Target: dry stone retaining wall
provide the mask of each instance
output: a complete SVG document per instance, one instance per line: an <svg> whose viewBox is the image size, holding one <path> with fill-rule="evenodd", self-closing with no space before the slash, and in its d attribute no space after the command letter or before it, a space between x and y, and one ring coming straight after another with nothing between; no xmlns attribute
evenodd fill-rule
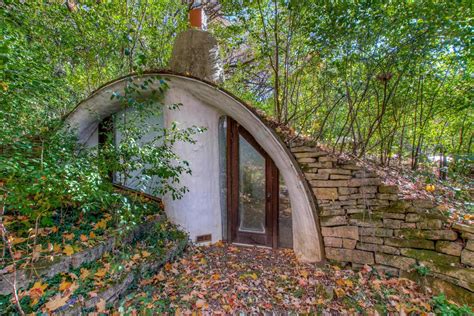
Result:
<svg viewBox="0 0 474 316"><path fill-rule="evenodd" d="M317 201L321 231L324 241L326 259L349 263L356 269L365 264L370 265L378 271L397 276L416 278L421 275L412 272L425 266L429 272L428 276L423 276L423 280L438 289L465 302L474 302L474 227L460 224L450 225L445 216L430 199L405 199L401 197L397 186L385 185L376 174L359 166L354 161L338 159L319 147L309 146L299 146L290 148L301 167Z"/></svg>

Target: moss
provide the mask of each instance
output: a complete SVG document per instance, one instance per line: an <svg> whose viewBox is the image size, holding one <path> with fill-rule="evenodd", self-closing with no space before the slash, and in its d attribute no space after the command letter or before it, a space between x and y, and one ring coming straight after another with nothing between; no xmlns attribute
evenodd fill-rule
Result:
<svg viewBox="0 0 474 316"><path fill-rule="evenodd" d="M380 212L399 213L406 213L407 209L409 208L409 204L405 201L401 200L397 201L395 201L388 206L380 208L378 211Z"/></svg>
<svg viewBox="0 0 474 316"><path fill-rule="evenodd" d="M459 257L453 256L448 255L429 250L425 250L406 248L401 249L401 254L408 257L414 258L420 261L426 261L441 265L442 266L454 264L459 264L460 260Z"/></svg>
<svg viewBox="0 0 474 316"><path fill-rule="evenodd" d="M420 239L441 240L456 240L457 236L456 232L449 230L426 230L412 229L401 229L395 232L397 237L401 237L405 239Z"/></svg>
<svg viewBox="0 0 474 316"><path fill-rule="evenodd" d="M391 246L398 247L402 247L420 249L435 249L434 242L430 240L422 239L406 239L390 238L386 238L385 240L385 244Z"/></svg>
<svg viewBox="0 0 474 316"><path fill-rule="evenodd" d="M428 287L436 294L440 294L444 293L449 299L461 305L466 304L472 304L474 301L474 293L466 289L456 285L452 283L435 277L429 276L421 276L415 272L410 272L402 271L401 277L407 278L413 280L423 288Z"/></svg>
<svg viewBox="0 0 474 316"><path fill-rule="evenodd" d="M368 221L382 219L383 217L382 213L369 213L366 212L362 213L351 214L349 219L356 219Z"/></svg>

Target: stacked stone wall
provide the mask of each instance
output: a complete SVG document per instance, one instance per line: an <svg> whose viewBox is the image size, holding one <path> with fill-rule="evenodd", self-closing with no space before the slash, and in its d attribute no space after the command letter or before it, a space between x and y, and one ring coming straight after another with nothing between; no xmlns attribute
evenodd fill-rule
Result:
<svg viewBox="0 0 474 316"><path fill-rule="evenodd" d="M430 199L407 199L400 195L398 186L384 185L377 174L366 169L347 159L341 160L318 147L308 146L290 147L313 191L318 206L319 218L327 259L351 264L354 269L360 268L363 264L368 264L378 271L391 275L421 279L439 291L444 292L465 302L474 302L474 227L460 224L450 225L446 216Z"/></svg>

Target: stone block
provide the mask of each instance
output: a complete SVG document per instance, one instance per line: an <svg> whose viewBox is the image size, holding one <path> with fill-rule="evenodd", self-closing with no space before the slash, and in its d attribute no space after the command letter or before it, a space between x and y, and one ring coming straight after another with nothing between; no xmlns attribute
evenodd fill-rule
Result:
<svg viewBox="0 0 474 316"><path fill-rule="evenodd" d="M370 199L358 199L357 202L358 204L368 206L379 207L384 206L388 206L389 204L390 203L386 200Z"/></svg>
<svg viewBox="0 0 474 316"><path fill-rule="evenodd" d="M453 241L457 239L457 233L451 230L429 230L407 229L401 229L395 231L395 236L407 239L418 239L441 240L451 240Z"/></svg>
<svg viewBox="0 0 474 316"><path fill-rule="evenodd" d="M317 150L317 148L316 147L302 146L294 146L296 147L291 147L290 150L293 153L307 152L311 152Z"/></svg>
<svg viewBox="0 0 474 316"><path fill-rule="evenodd" d="M316 197L316 199L329 200L336 200L338 197L337 188L314 188L313 191Z"/></svg>
<svg viewBox="0 0 474 316"><path fill-rule="evenodd" d="M342 238L332 237L324 237L324 244L326 247L330 247L341 248L342 246Z"/></svg>
<svg viewBox="0 0 474 316"><path fill-rule="evenodd" d="M332 174L328 177L332 180L348 180L352 178L349 174L349 176L347 175Z"/></svg>
<svg viewBox="0 0 474 316"><path fill-rule="evenodd" d="M357 241L353 239L343 239L343 248L350 249L355 249Z"/></svg>
<svg viewBox="0 0 474 316"><path fill-rule="evenodd" d="M378 186L380 183L381 182L379 178L362 178L358 179L352 179L348 181L348 185L345 186L353 187L372 186Z"/></svg>
<svg viewBox="0 0 474 316"><path fill-rule="evenodd" d="M384 227L396 229L400 228L401 224L404 221L394 219L384 218L383 221Z"/></svg>
<svg viewBox="0 0 474 316"><path fill-rule="evenodd" d="M458 266L453 266L440 263L436 262L432 262L426 261L428 262L423 262L433 273L437 273L441 275L445 275L451 277L460 281L459 285L468 289L472 292L474 292L474 269L470 268L462 268Z"/></svg>
<svg viewBox="0 0 474 316"><path fill-rule="evenodd" d="M359 188L360 193L367 194L376 194L378 189L377 190L377 186L363 186Z"/></svg>
<svg viewBox="0 0 474 316"><path fill-rule="evenodd" d="M347 214L360 214L365 213L368 211L364 208L354 208L350 207L352 208L346 208Z"/></svg>
<svg viewBox="0 0 474 316"><path fill-rule="evenodd" d="M320 169L319 168L318 173L325 174L330 174L347 175L351 175L351 171L349 170L333 168L331 169Z"/></svg>
<svg viewBox="0 0 474 316"><path fill-rule="evenodd" d="M432 262L437 264L448 265L455 265L460 262L459 257L439 253L435 251L429 250L416 249L408 248L401 248L401 254L407 257L410 257L416 259L421 262Z"/></svg>
<svg viewBox="0 0 474 316"><path fill-rule="evenodd" d="M396 194L400 191L399 190L398 186L394 185L383 185L383 184L378 187L378 192L384 194Z"/></svg>
<svg viewBox="0 0 474 316"><path fill-rule="evenodd" d="M319 157L327 155L327 153L320 151L308 151L306 152L298 152L294 153L294 156L299 159L300 158L312 158Z"/></svg>
<svg viewBox="0 0 474 316"><path fill-rule="evenodd" d="M461 254L461 262L464 264L469 266L474 267L474 252L466 249L464 249ZM473 272L474 274L474 271Z"/></svg>
<svg viewBox="0 0 474 316"><path fill-rule="evenodd" d="M422 249L434 250L435 248L434 242L430 240L420 239L407 239L389 238L385 238L384 244L387 245L395 247L411 248Z"/></svg>
<svg viewBox="0 0 474 316"><path fill-rule="evenodd" d="M438 274L434 277L429 275L427 276L420 276L416 271L408 272L403 271L400 275L400 277L410 279L414 281L418 284L422 284L424 288L425 286L431 289L435 295L441 294L445 295L448 299L453 301L460 305L471 305L474 300L474 293L460 286L453 283L453 280L440 279Z"/></svg>
<svg viewBox="0 0 474 316"><path fill-rule="evenodd" d="M460 256L461 254L462 248L462 244L461 244L457 242L441 241L441 240L436 242L436 251L446 254L454 256Z"/></svg>
<svg viewBox="0 0 474 316"><path fill-rule="evenodd" d="M320 157L319 160L321 162L336 162L337 160L337 158L329 156L323 156L325 157Z"/></svg>
<svg viewBox="0 0 474 316"><path fill-rule="evenodd" d="M357 194L353 194L350 196L354 199L364 199L365 202L365 199L373 199L375 198L375 194L365 193L358 193L360 194L355 193Z"/></svg>
<svg viewBox="0 0 474 316"><path fill-rule="evenodd" d="M404 220L405 218L405 214L401 213L384 213L383 212L382 217L388 219L393 219Z"/></svg>
<svg viewBox="0 0 474 316"><path fill-rule="evenodd" d="M382 244L384 243L384 239L380 237L366 236L360 236L360 238L361 242L365 243L378 244Z"/></svg>
<svg viewBox="0 0 474 316"><path fill-rule="evenodd" d="M388 213L407 213L408 208L409 210L409 205L406 201L400 200L396 201L391 201L389 204L389 205L378 208L378 211Z"/></svg>
<svg viewBox="0 0 474 316"><path fill-rule="evenodd" d="M307 173L305 173L305 178L310 181L311 180L327 180L329 177L329 175L327 174Z"/></svg>
<svg viewBox="0 0 474 316"><path fill-rule="evenodd" d="M358 219L350 218L349 221L350 224L362 227L383 227L383 222L379 219L372 219L368 218L364 219ZM358 214L354 214L350 216L356 215L360 215Z"/></svg>
<svg viewBox="0 0 474 316"><path fill-rule="evenodd" d="M452 228L460 231L469 233L474 234L474 225L469 225L457 223L455 223Z"/></svg>
<svg viewBox="0 0 474 316"><path fill-rule="evenodd" d="M314 158L299 158L296 160L300 163L311 163L316 162L316 159Z"/></svg>
<svg viewBox="0 0 474 316"><path fill-rule="evenodd" d="M412 200L412 205L417 208L426 209L430 209L435 207L435 205L433 201L428 199L414 199L416 200Z"/></svg>
<svg viewBox="0 0 474 316"><path fill-rule="evenodd" d="M375 196L379 199L384 200L396 201L398 199L398 195L396 194L391 194L379 193Z"/></svg>
<svg viewBox="0 0 474 316"><path fill-rule="evenodd" d="M345 210L341 208L337 208L339 209L324 209L320 211L320 216L332 216L345 215Z"/></svg>
<svg viewBox="0 0 474 316"><path fill-rule="evenodd" d="M348 185L348 181L353 181L351 180L326 180L328 181L322 180L314 180L309 182L312 187L319 188L330 188L347 187Z"/></svg>
<svg viewBox="0 0 474 316"><path fill-rule="evenodd" d="M342 188L338 188L338 190L339 194L344 195L346 195L358 193L359 189L357 188L341 187Z"/></svg>
<svg viewBox="0 0 474 316"><path fill-rule="evenodd" d="M472 251L474 251L474 240L468 240L466 244L465 249Z"/></svg>
<svg viewBox="0 0 474 316"><path fill-rule="evenodd" d="M440 229L443 227L443 223L441 220L437 219L426 219L421 222L418 222L417 224L417 228L420 229Z"/></svg>
<svg viewBox="0 0 474 316"><path fill-rule="evenodd" d="M339 227L323 227L321 228L321 232L324 237L336 237L352 239L357 240L359 239L359 228L356 226L341 226Z"/></svg>
<svg viewBox="0 0 474 316"><path fill-rule="evenodd" d="M422 220L421 215L416 213L409 213L407 214L406 215L406 219L405 217L406 222L418 222Z"/></svg>
<svg viewBox="0 0 474 316"><path fill-rule="evenodd" d="M351 199L351 196L349 195L338 195L338 200L341 201L346 201Z"/></svg>
<svg viewBox="0 0 474 316"><path fill-rule="evenodd" d="M356 248L360 250L361 250L386 253L391 254L398 255L400 254L400 250L394 247L389 246L385 245L381 245L368 243L357 242Z"/></svg>
<svg viewBox="0 0 474 316"><path fill-rule="evenodd" d="M332 168L333 164L332 162L316 162L312 163L308 163L307 166L310 168L315 168L314 172L315 171L316 173L318 169L319 171L319 168Z"/></svg>
<svg viewBox="0 0 474 316"><path fill-rule="evenodd" d="M461 236L463 239L474 240L474 234L466 232L462 232L461 235Z"/></svg>
<svg viewBox="0 0 474 316"><path fill-rule="evenodd" d="M345 201L340 201L341 206L354 206L356 205L356 201L354 200L347 200Z"/></svg>
<svg viewBox="0 0 474 316"><path fill-rule="evenodd" d="M412 258L380 253L376 253L375 256L375 260L377 264L380 264L398 268L404 270L409 270L414 266L416 265L416 260Z"/></svg>
<svg viewBox="0 0 474 316"><path fill-rule="evenodd" d="M333 260L345 262L351 262L363 264L374 264L374 256L372 252L368 252L359 250L336 248L326 247L325 250L327 258Z"/></svg>
<svg viewBox="0 0 474 316"><path fill-rule="evenodd" d="M367 236L386 237L392 237L394 233L395 232L391 229L381 228L365 227L361 227L359 231L360 235L363 236Z"/></svg>
<svg viewBox="0 0 474 316"><path fill-rule="evenodd" d="M407 228L412 229L416 229L416 223L407 223L405 222L401 224L401 228L403 229Z"/></svg>
<svg viewBox="0 0 474 316"><path fill-rule="evenodd" d="M347 224L347 218L344 216L323 216L325 217L320 217L320 220L321 226L339 226Z"/></svg>

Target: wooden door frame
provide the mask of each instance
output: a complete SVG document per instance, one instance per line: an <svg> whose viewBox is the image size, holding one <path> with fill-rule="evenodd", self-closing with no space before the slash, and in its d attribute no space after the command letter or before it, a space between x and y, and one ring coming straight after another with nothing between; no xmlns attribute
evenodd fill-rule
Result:
<svg viewBox="0 0 474 316"><path fill-rule="evenodd" d="M278 219L279 197L279 173L278 169L271 158L257 142L251 134L230 117L227 117L227 151L226 155L227 177L227 238L229 242L233 242L269 246L273 248L277 248L278 242ZM265 159L265 193L266 199L265 203L266 233L262 234L255 233L237 232L239 207L239 134L246 139Z"/></svg>

